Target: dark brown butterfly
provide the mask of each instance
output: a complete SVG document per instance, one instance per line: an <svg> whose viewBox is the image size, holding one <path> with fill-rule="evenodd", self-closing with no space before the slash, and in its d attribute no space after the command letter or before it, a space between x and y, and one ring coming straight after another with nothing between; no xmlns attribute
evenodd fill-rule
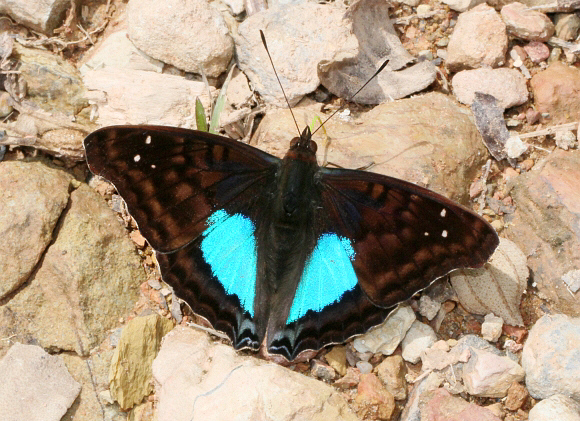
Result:
<svg viewBox="0 0 580 421"><path fill-rule="evenodd" d="M304 350L317 350L329 344L342 342L382 322L396 304L408 299L440 277L457 268L482 267L499 243L493 228L480 216L436 193L408 182L370 172L320 167L315 160L316 145L308 128L291 141L289 150L282 160L250 146L225 137L198 131L161 126L115 126L97 130L85 139L85 149L91 171L111 181L125 200L142 233L155 250L163 277L197 314L208 320L214 328L227 334L236 348L264 349L291 360Z"/></svg>

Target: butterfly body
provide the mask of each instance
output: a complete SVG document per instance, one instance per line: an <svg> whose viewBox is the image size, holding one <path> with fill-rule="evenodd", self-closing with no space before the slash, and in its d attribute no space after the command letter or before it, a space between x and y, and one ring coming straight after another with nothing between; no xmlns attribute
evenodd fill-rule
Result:
<svg viewBox="0 0 580 421"><path fill-rule="evenodd" d="M235 348L263 349L291 360L306 351L343 341L383 321L396 304L405 300L451 270L462 267L479 267L485 263L497 245L498 239L490 225L474 213L431 191L401 180L367 172L319 167L316 160L316 145L307 129L293 139L285 158L279 159L257 149L224 137L191 130L156 126L116 126L101 129L86 137L85 148L90 169L113 183L126 202L142 233L155 250L163 278L192 309L230 337Z"/></svg>

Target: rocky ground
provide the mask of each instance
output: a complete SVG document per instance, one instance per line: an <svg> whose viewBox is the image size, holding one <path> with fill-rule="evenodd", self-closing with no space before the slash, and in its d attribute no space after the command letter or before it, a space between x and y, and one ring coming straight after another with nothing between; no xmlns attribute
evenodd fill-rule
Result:
<svg viewBox="0 0 580 421"><path fill-rule="evenodd" d="M579 1L573 0L512 2L470 0L385 2L381 0L332 2L232 0L138 0L66 1L0 0L0 117L0 420L7 420L329 420L580 420L580 155L577 138L580 118ZM282 83L300 126L310 124L345 106L316 136L320 161L354 169L372 164L372 171L413 181L469 206L489 220L503 240L486 269L458 271L438 281L391 314L383 325L345 344L323 349L315 358L284 367L243 352L239 353L216 335L188 325L197 318L181 306L158 275L153 254L111 184L89 175L81 140L98 127L115 124L159 124L195 128L195 98L209 110L221 89L228 94L220 120L220 132L282 157L296 130L258 35L263 29ZM347 101L387 57L389 66L352 101Z"/></svg>

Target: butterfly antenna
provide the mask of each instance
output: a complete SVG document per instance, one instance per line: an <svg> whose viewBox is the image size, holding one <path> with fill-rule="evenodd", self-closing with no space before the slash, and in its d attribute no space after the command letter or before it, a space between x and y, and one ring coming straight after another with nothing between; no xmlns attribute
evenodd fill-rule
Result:
<svg viewBox="0 0 580 421"><path fill-rule="evenodd" d="M356 91L347 101L327 118L325 119L317 129L312 132L312 136L329 120L337 113L343 109L346 105L346 103L353 100L355 96L363 90L387 65L390 59L386 59L375 73Z"/></svg>
<svg viewBox="0 0 580 421"><path fill-rule="evenodd" d="M277 80L280 86L286 102L290 111L296 127L300 137L301 133L295 117L282 85L280 80L278 76L266 42L265 36L262 30L259 30L262 42L264 46L273 69Z"/></svg>

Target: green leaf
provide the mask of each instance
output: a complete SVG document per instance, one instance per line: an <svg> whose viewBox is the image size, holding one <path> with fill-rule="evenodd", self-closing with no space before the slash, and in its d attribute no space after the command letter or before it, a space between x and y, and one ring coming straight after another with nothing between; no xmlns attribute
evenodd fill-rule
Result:
<svg viewBox="0 0 580 421"><path fill-rule="evenodd" d="M226 79L221 88L215 104L213 112L211 117L209 131L211 133L217 133L216 131L219 126L220 115L223 110L227 96L227 88L232 77L234 68L236 66L232 66L228 74Z"/></svg>
<svg viewBox="0 0 580 421"><path fill-rule="evenodd" d="M198 97L196 98L195 113L197 130L208 132L208 128L205 114L205 110L199 98Z"/></svg>

